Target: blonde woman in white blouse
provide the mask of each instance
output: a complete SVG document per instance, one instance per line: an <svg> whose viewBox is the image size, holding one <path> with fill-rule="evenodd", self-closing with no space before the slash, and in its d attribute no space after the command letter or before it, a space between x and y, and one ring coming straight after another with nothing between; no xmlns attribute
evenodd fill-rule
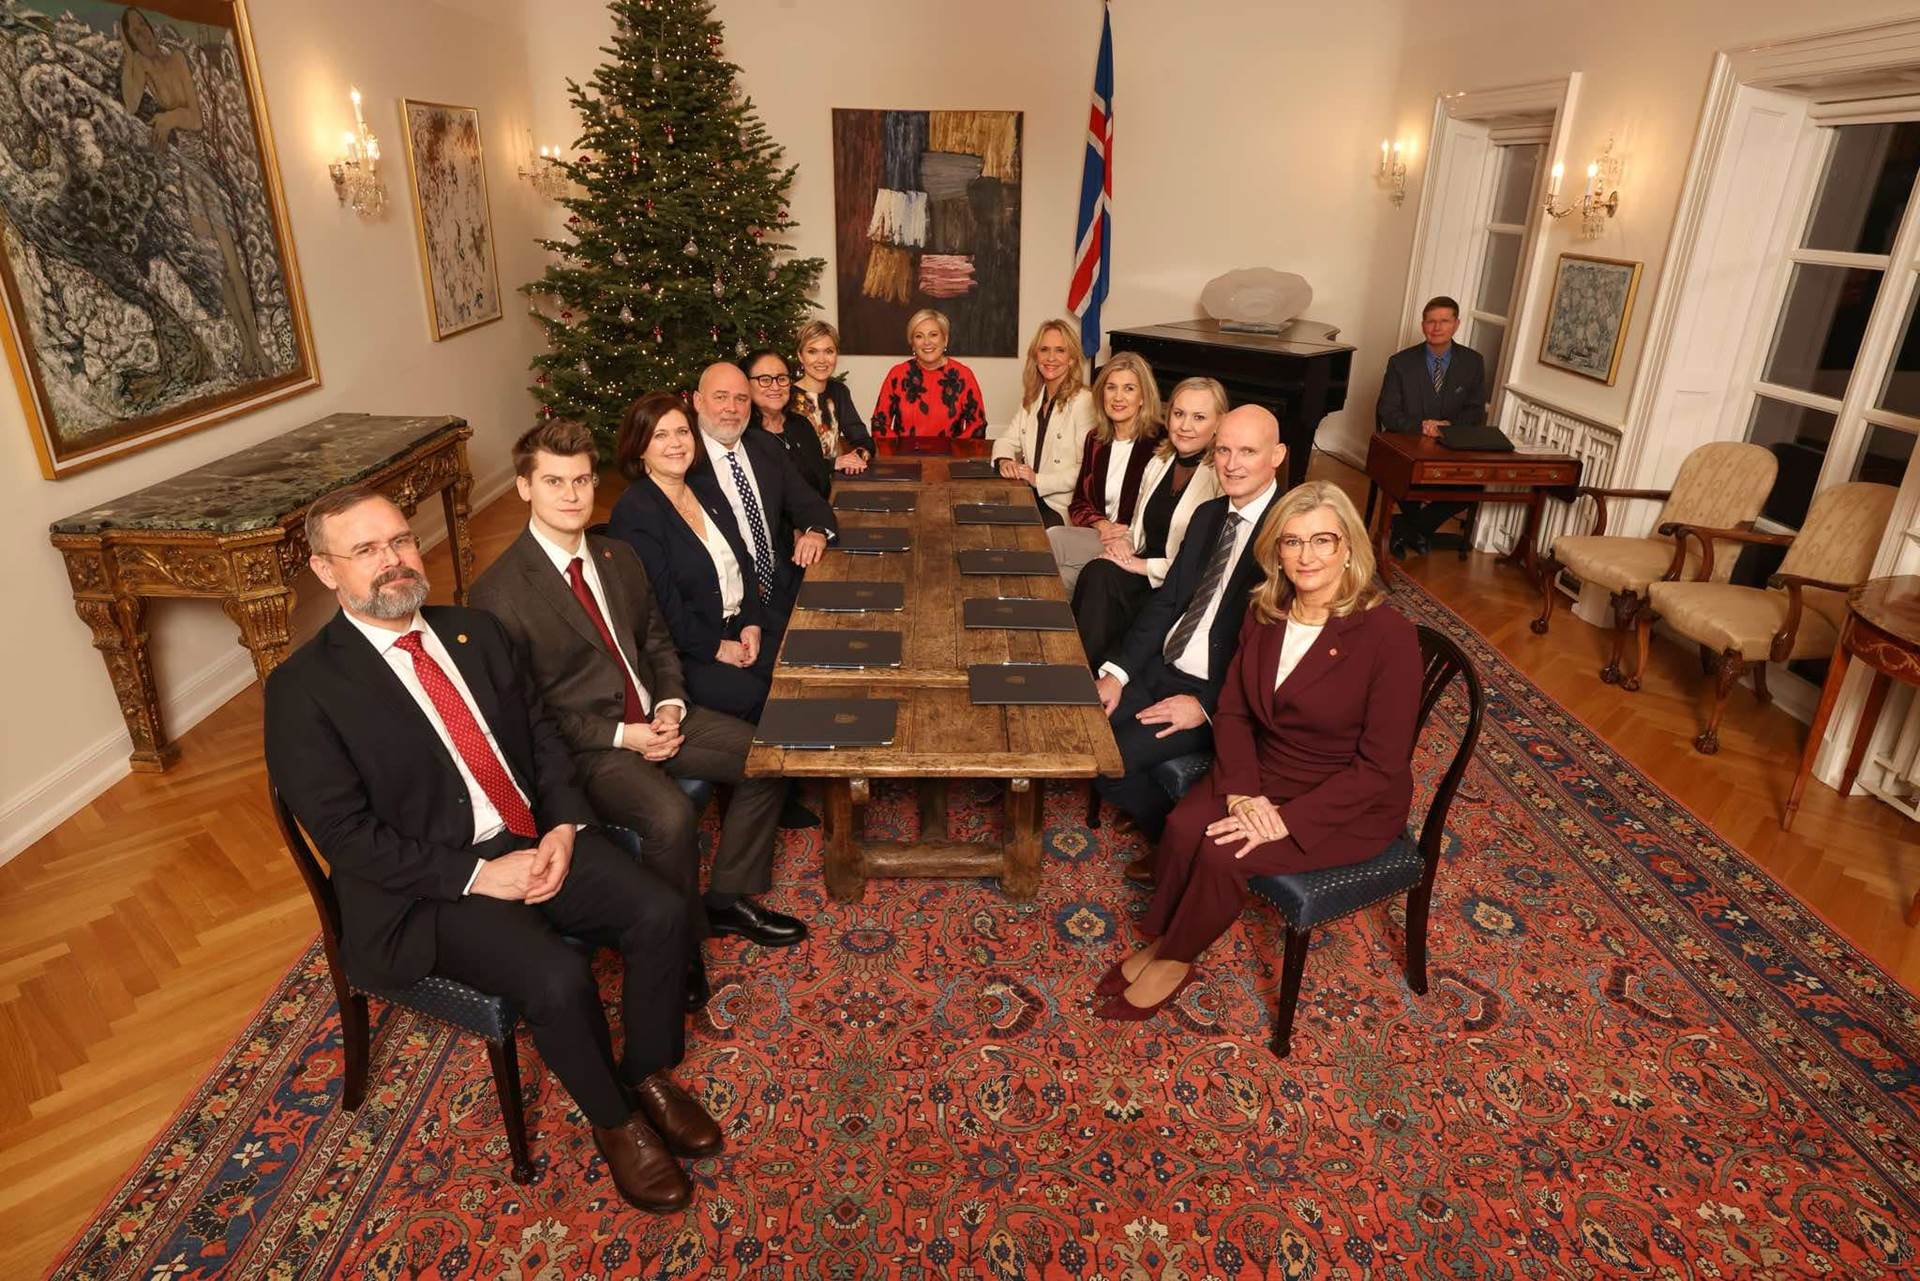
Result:
<svg viewBox="0 0 1920 1281"><path fill-rule="evenodd" d="M1035 489L1044 525L1050 528L1065 525L1083 454L1084 440L1095 424L1094 401L1085 381L1085 359L1075 330L1065 320L1044 321L1028 346L1023 374L1022 405L1002 434L993 443L992 458L1005 478L1025 481Z"/></svg>

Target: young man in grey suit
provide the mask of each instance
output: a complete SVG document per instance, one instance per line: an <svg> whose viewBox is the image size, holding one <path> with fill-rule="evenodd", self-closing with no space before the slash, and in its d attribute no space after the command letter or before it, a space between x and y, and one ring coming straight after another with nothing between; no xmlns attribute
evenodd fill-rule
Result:
<svg viewBox="0 0 1920 1281"><path fill-rule="evenodd" d="M1459 304L1444 294L1429 300L1422 309L1422 341L1389 357L1376 411L1378 430L1439 437L1443 427L1452 424L1484 426L1488 396L1484 362L1479 353L1452 341L1459 324ZM1402 503L1392 534L1392 552L1397 556L1411 550L1424 554L1437 527L1470 505L1456 502L1426 503Z"/></svg>
<svg viewBox="0 0 1920 1281"><path fill-rule="evenodd" d="M784 779L743 777L753 732L745 721L689 705L675 647L637 554L622 541L588 534L597 482L595 441L580 424L553 422L528 430L513 447L517 489L530 506L529 526L474 583L471 602L497 616L514 642L531 682L563 731L589 799L600 818L641 835L649 867L688 897L695 937L734 933L766 946L792 946L807 936L802 922L760 905L751 897L769 888L778 817L787 786ZM706 895L698 893L697 814L674 780L685 777L732 786ZM689 979L689 1004L704 1000L703 968L694 964Z"/></svg>

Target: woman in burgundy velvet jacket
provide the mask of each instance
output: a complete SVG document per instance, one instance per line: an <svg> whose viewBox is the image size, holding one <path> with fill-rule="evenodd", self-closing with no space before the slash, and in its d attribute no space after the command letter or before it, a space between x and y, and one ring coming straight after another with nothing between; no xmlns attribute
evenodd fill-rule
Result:
<svg viewBox="0 0 1920 1281"><path fill-rule="evenodd" d="M1404 832L1412 799L1411 763L1423 665L1414 628L1373 584L1374 560L1363 522L1344 492L1326 482L1309 482L1283 495L1254 551L1268 578L1254 593L1214 720L1215 762L1207 778L1188 792L1170 818L1157 852L1155 895L1140 928L1151 941L1107 972L1095 997L1101 1017L1143 1020L1194 980L1194 958L1237 920L1252 876L1297 873L1364 861L1379 854Z"/></svg>

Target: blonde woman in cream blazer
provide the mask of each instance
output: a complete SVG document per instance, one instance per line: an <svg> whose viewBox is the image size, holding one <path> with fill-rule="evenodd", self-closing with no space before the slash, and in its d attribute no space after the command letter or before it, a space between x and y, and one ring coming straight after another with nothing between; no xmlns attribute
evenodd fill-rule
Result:
<svg viewBox="0 0 1920 1281"><path fill-rule="evenodd" d="M993 444L991 457L1004 477L1028 482L1035 490L1043 522L1048 528L1067 524L1068 512L1083 455L1084 440L1094 426L1094 401L1084 379L1085 362L1076 333L1064 320L1043 322L1030 343L1023 371L1022 406Z"/></svg>
<svg viewBox="0 0 1920 1281"><path fill-rule="evenodd" d="M1213 378L1190 378L1177 385L1169 401L1167 433L1142 473L1138 500L1128 524L1126 544L1108 547L1083 569L1073 591L1073 608L1085 650L1096 668L1119 643L1151 593L1162 587L1196 509L1223 491L1211 457L1216 427L1228 408L1224 388Z"/></svg>

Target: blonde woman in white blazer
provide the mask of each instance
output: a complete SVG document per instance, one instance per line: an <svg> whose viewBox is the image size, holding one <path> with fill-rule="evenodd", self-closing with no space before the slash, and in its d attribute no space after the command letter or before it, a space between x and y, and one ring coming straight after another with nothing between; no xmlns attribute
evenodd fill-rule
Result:
<svg viewBox="0 0 1920 1281"><path fill-rule="evenodd" d="M1065 320L1044 321L1030 342L1023 371L1022 404L1003 433L993 443L991 457L1005 478L1026 481L1034 488L1045 527L1064 526L1082 458L1084 439L1094 426L1094 403L1085 381L1085 359L1076 332Z"/></svg>
<svg viewBox="0 0 1920 1281"><path fill-rule="evenodd" d="M1182 543L1195 509L1223 492L1212 459L1213 436L1229 405L1223 386L1212 378L1190 378L1177 385L1169 402L1166 434L1143 474L1126 546L1111 546L1084 568L1074 589L1073 608L1087 654L1096 668L1121 641L1150 593L1160 588Z"/></svg>

